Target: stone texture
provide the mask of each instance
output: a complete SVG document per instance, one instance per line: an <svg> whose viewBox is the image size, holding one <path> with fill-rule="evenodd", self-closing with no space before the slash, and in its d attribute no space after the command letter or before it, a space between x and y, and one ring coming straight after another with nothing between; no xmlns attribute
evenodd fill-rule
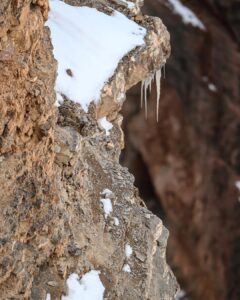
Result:
<svg viewBox="0 0 240 300"><path fill-rule="evenodd" d="M207 0L206 2L210 7L213 13L217 14L218 19L224 23L225 27L231 37L232 36L240 45L240 1L238 0Z"/></svg>
<svg viewBox="0 0 240 300"><path fill-rule="evenodd" d="M92 106L87 114L78 106L66 98L59 110L55 106L54 84L57 64L53 57L48 28L44 27L44 21L47 17L48 5L47 1L1 1L0 11L3 22L1 26L0 77L0 215L0 299L19 299L46 300L46 294L50 292L52 300L61 299L61 295L67 293L66 278L73 272L77 272L80 276L92 269L101 270L100 276L105 288L105 299L155 299L168 300L173 299L178 287L175 279L166 262L166 245L168 233L158 218L148 211L133 184L134 179L127 169L119 165L119 156L123 145L122 118L118 113L124 101L126 90L165 63L170 51L169 35L161 21L157 18L141 17L139 22L148 29L145 47L134 50L124 58L110 82L104 88L100 103ZM113 206L113 212L109 217L105 218L100 199L105 197L101 193L106 187L112 191L111 199ZM114 126L109 137L98 126L97 119L106 114ZM111 3L103 1L89 2L85 4L108 11ZM124 251L126 242L133 248L133 255L127 260ZM114 2L114 6L134 19L134 12L127 11L125 7ZM121 270L126 262L131 268L131 273L126 273ZM119 227L114 224L114 217L119 218ZM83 1L70 1L79 6Z"/></svg>
<svg viewBox="0 0 240 300"><path fill-rule="evenodd" d="M235 183L240 178L239 123L240 108L239 104L240 94L240 71L239 64L240 60L239 47L236 37L232 34L234 30L239 33L237 29L239 22L239 1L184 1L197 15L206 27L206 32L183 24L180 16L172 13L165 1L155 1L147 0L145 7L146 12L161 17L169 30L171 35L172 55L166 66L166 78L162 80L159 123L156 122L156 92L154 87L149 99L149 115L147 121L144 120L144 111L139 109L140 87L129 92L123 111L124 119L124 130L127 136L125 155L122 162L138 177L137 182L143 183L148 171L155 194L164 209L171 234L169 248L171 263L180 281L188 292L190 299L239 299L240 292L238 283L240 279L239 266L239 239L240 235L239 222L240 211L239 196ZM146 172L139 172L141 160L136 161L136 157L142 158ZM216 86L216 91L210 91L209 86L210 82Z"/></svg>

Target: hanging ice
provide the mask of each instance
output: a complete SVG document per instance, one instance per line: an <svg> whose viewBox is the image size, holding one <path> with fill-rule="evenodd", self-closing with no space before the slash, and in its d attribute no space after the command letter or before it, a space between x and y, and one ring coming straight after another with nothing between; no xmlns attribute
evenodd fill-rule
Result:
<svg viewBox="0 0 240 300"><path fill-rule="evenodd" d="M157 121L158 123L159 115L159 108L160 96L161 80L161 70L160 68L157 72L156 70L156 80L155 78L156 82L157 98L157 112L156 110Z"/></svg>
<svg viewBox="0 0 240 300"><path fill-rule="evenodd" d="M158 122L159 107L160 97L160 90L161 72L161 68L154 73L149 74L149 76L143 80L142 79L141 86L141 109L143 106L143 100L144 98L145 116L147 120L147 112L148 114L147 107L147 95L148 89L151 93L151 88L152 82L154 79L155 76L156 87L157 95L157 112L156 110L157 122Z"/></svg>
<svg viewBox="0 0 240 300"><path fill-rule="evenodd" d="M144 98L145 114L146 119L147 117L147 94L148 88L151 93L151 86L152 82L154 79L154 74L150 74L147 78L142 81L141 86L141 108L143 105L143 96Z"/></svg>

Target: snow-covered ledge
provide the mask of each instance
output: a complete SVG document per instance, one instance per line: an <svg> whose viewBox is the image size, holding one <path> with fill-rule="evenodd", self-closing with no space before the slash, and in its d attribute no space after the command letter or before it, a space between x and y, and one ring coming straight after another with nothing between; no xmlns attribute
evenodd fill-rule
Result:
<svg viewBox="0 0 240 300"><path fill-rule="evenodd" d="M78 164L85 164L93 167L93 175L90 170L88 181L94 181L94 195L88 195L89 191L85 191L87 198L94 202L99 210L100 218L100 223L92 224L90 220L78 228L83 232L94 231L93 237L88 247L88 255L93 256L97 263L91 263L91 270L101 270L100 279L105 278L102 282L105 289L105 297L120 299L136 300L141 298L155 300L171 299L176 292L177 288L164 257L165 253L166 241L168 234L161 221L145 209L139 207L138 201L133 192L133 182L130 174L119 165L119 155L123 146L123 134L121 128L121 119L119 112L126 97L126 91L135 84L142 81L143 97L146 103L146 93L155 76L158 93L157 100L159 102L161 69L170 54L169 35L161 20L153 17L135 16L115 4L111 9L110 2L106 13L102 7L100 12L94 7L73 7L67 4L51 0L49 18L47 24L50 28L55 57L58 61L58 75L55 86L56 93L61 95L63 101L59 108L61 119L57 132L56 140L60 147L57 154L58 166L71 164L74 171ZM74 144L74 136L79 130L79 121L82 125L80 144L76 153L66 154L66 148ZM68 284L76 283L76 289L80 291L82 287L81 282L77 275L69 275ZM168 279L159 287L161 264ZM85 275L81 271L84 255L75 267L75 273L82 274L83 279ZM94 215L87 199L85 210ZM70 287L65 299L70 299L71 292ZM169 284L174 286L169 298ZM110 286L105 284L107 279L114 282ZM121 234L127 230L131 233L124 237ZM76 132L72 133L68 126L73 127ZM98 178L91 178L96 171ZM66 140L62 146L62 138ZM64 180L64 185L70 184ZM141 234L136 233L141 228ZM106 234L101 231L106 229ZM75 276L71 282L71 276ZM162 245L160 249L157 244Z"/></svg>

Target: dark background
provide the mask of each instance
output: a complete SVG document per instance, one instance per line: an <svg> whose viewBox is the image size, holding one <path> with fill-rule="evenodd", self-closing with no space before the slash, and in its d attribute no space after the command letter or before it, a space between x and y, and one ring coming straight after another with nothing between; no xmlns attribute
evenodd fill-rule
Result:
<svg viewBox="0 0 240 300"><path fill-rule="evenodd" d="M156 94L155 85L148 99L149 111L148 120L144 119L144 110L140 108L140 85L129 91L122 113L124 117L124 129L126 136L126 148L122 156L122 162L136 177L136 185L149 208L162 218L170 233L168 248L168 261L187 295L180 299L212 300L240 299L240 192L235 185L240 178L240 4L240 0L191 0L181 2L192 11L205 26L205 30L184 23L182 17L175 12L167 0L146 0L143 13L160 17L169 30L171 37L172 54L166 65L166 76L162 78L159 123L156 122Z"/></svg>

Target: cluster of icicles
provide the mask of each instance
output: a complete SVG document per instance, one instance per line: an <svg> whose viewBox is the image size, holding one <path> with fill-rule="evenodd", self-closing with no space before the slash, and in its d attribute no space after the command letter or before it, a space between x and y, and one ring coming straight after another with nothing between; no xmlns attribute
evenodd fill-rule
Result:
<svg viewBox="0 0 240 300"><path fill-rule="evenodd" d="M147 106L147 95L148 89L151 93L151 86L155 76L156 89L157 93L157 97L156 117L158 123L159 115L159 110L160 92L161 73L161 68L154 73L151 73L148 77L141 81L141 108L143 107L143 103L144 101L145 113L145 117L147 118L148 111Z"/></svg>

